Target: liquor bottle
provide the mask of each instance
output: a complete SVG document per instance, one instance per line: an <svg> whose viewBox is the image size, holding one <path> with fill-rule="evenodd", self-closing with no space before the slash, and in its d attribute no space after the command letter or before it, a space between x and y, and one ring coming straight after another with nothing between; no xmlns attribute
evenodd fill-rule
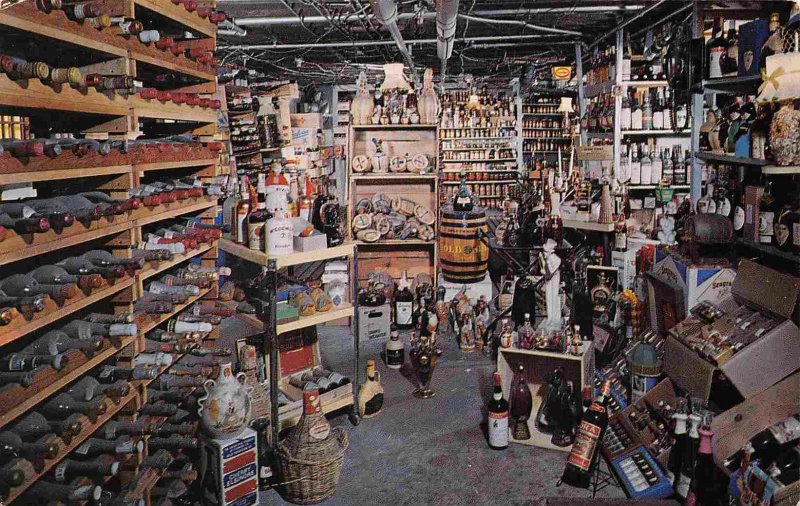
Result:
<svg viewBox="0 0 800 506"><path fill-rule="evenodd" d="M585 412L576 432L575 441L571 449L561 480L570 485L583 488L589 488L592 469L599 453L599 449L608 421L607 405L610 397L610 380L605 380L602 385L600 394Z"/></svg>
<svg viewBox="0 0 800 506"><path fill-rule="evenodd" d="M524 369L522 363L512 379L510 399L510 408L509 415L513 423L512 432L514 440L526 440L531 438L528 422L533 407L532 400L532 395L526 378Z"/></svg>
<svg viewBox="0 0 800 506"><path fill-rule="evenodd" d="M19 435L23 441L35 441L50 434L54 434L61 437L68 445L73 437L79 435L82 429L82 424L77 415L69 418L64 421L49 421L41 414L35 411L28 414L13 426L10 430Z"/></svg>
<svg viewBox="0 0 800 506"><path fill-rule="evenodd" d="M685 500L688 496L692 479L694 475L695 465L697 454L698 444L700 437L698 429L702 420L699 415L690 409L687 417L689 425L684 445L682 449L680 477L678 484L674 487L676 495Z"/></svg>
<svg viewBox="0 0 800 506"><path fill-rule="evenodd" d="M775 424L759 432L749 440L752 450L752 459L758 459L764 463L773 461L778 454L787 448L795 444L800 438L800 413L796 413L785 420ZM724 460L724 464L728 469L732 471L737 468L744 454L744 450L740 450Z"/></svg>
<svg viewBox="0 0 800 506"><path fill-rule="evenodd" d="M376 371L375 360L368 359L366 369L366 382L361 385L358 394L359 411L361 414L362 418L370 418L376 416L382 408L384 399L384 391L380 381L380 373Z"/></svg>
<svg viewBox="0 0 800 506"><path fill-rule="evenodd" d="M81 275L74 275L70 274L60 266L52 265L44 265L28 273L39 283L48 284L74 284L83 289L99 288L102 284L102 276L97 274Z"/></svg>
<svg viewBox="0 0 800 506"><path fill-rule="evenodd" d="M4 431L0 433L0 456L7 462L15 458L22 458L31 461L40 461L44 459L52 459L58 456L60 450L59 445L54 441L30 442L24 442L17 432Z"/></svg>
<svg viewBox="0 0 800 506"><path fill-rule="evenodd" d="M141 454L144 448L144 441L140 439L133 439L127 436L111 440L102 439L93 437L87 439L75 449L72 455L79 457L93 457L105 454L115 454L119 455L132 454Z"/></svg>
<svg viewBox="0 0 800 506"><path fill-rule="evenodd" d="M453 199L453 210L457 212L471 212L475 204L474 198L466 183L466 173L462 172L460 178L460 182L458 190Z"/></svg>
<svg viewBox="0 0 800 506"><path fill-rule="evenodd" d="M394 295L394 323L397 329L408 329L412 328L413 300L413 295L410 290L406 272L404 270L397 289Z"/></svg>
<svg viewBox="0 0 800 506"><path fill-rule="evenodd" d="M653 109L651 103L650 97L650 93L645 92L644 97L644 103L642 109L642 129L647 130L653 129Z"/></svg>
<svg viewBox="0 0 800 506"><path fill-rule="evenodd" d="M678 405L672 418L675 422L674 435L674 443L670 452L670 456L668 466L673 488L678 495L678 487L686 487L691 477L683 474L683 469L682 461L684 450L688 440L687 429L687 424L688 416L686 412L686 406L683 398L678 398ZM683 498L686 495L684 491Z"/></svg>
<svg viewBox="0 0 800 506"><path fill-rule="evenodd" d="M653 106L652 119L652 128L656 130L660 130L664 129L664 119L663 100L661 96L661 89L659 88L656 92Z"/></svg>
<svg viewBox="0 0 800 506"><path fill-rule="evenodd" d="M770 14L769 23L769 36L761 49L759 65L759 71L763 74L766 69L766 61L768 57L775 54L775 46L780 47L780 42L774 43L772 41L779 41L783 38L779 12L774 12Z"/></svg>
<svg viewBox="0 0 800 506"><path fill-rule="evenodd" d="M629 182L632 185L637 185L641 184L641 159L642 155L641 146L633 144L632 147L633 152L630 161L629 169L630 173Z"/></svg>
<svg viewBox="0 0 800 506"><path fill-rule="evenodd" d="M650 154L650 151L647 145L643 145L643 150L642 155L640 161L640 181L642 185L649 185L653 183L652 179L653 165L653 160Z"/></svg>
<svg viewBox="0 0 800 506"><path fill-rule="evenodd" d="M498 450L503 450L507 448L509 443L509 404L503 396L502 391L502 380L499 372L495 372L493 378L493 395L487 406L488 414L488 440L490 448Z"/></svg>
<svg viewBox="0 0 800 506"><path fill-rule="evenodd" d="M699 432L700 439L699 444L699 450L685 504L689 506L719 506L727 504L727 500L723 501L725 487L721 487L717 473L716 465L713 458L712 445L713 433L710 428L710 415L707 415L703 421L703 425Z"/></svg>
<svg viewBox="0 0 800 506"><path fill-rule="evenodd" d="M60 483L69 482L76 478L85 477L90 477L94 480L98 480L107 477L116 476L120 467L120 463L112 455L106 454L98 456L91 460L82 460L66 459L62 461L55 467L53 475L55 480Z"/></svg>
<svg viewBox="0 0 800 506"><path fill-rule="evenodd" d="M92 423L96 422L98 417L106 413L107 407L102 398L91 401L78 401L69 395L62 393L51 399L40 408L42 414L49 418L62 420L68 417L74 413L81 413L88 417Z"/></svg>
<svg viewBox="0 0 800 506"><path fill-rule="evenodd" d="M624 130L630 130L632 127L632 115L631 100L628 92L623 95L621 111L620 119L621 129Z"/></svg>
<svg viewBox="0 0 800 506"><path fill-rule="evenodd" d="M48 295L55 300L62 302L75 296L76 290L75 285L40 284L28 274L13 274L1 280L0 281L0 290L4 294L8 296L27 297L37 295Z"/></svg>
<svg viewBox="0 0 800 506"><path fill-rule="evenodd" d="M387 367L397 370L400 370L405 360L404 342L400 339L399 332L394 325L390 330L390 338L385 345L385 354Z"/></svg>
<svg viewBox="0 0 800 506"><path fill-rule="evenodd" d="M234 226L235 227L234 240L241 244L247 244L248 239L247 220L250 210L250 199L248 179L245 177L241 183L240 194L240 199L235 207Z"/></svg>
<svg viewBox="0 0 800 506"><path fill-rule="evenodd" d="M3 358L0 362L0 371L11 372L22 372L33 371L42 366L50 366L57 370L62 370L69 362L69 358L66 354L48 355L31 354L24 352L14 353Z"/></svg>
<svg viewBox="0 0 800 506"><path fill-rule="evenodd" d="M728 45L723 36L723 22L721 18L714 18L711 38L706 45L708 52L708 77L713 79L722 77L723 73L720 65L720 61L723 54L727 54Z"/></svg>
<svg viewBox="0 0 800 506"><path fill-rule="evenodd" d="M639 103L638 96L636 91L634 91L632 103L631 108L631 130L643 130L643 112L641 107Z"/></svg>
<svg viewBox="0 0 800 506"><path fill-rule="evenodd" d="M87 501L95 501L100 498L103 489L99 486L87 484L81 481L70 484L53 483L40 479L34 483L26 494L26 497L33 499L35 504L48 504L55 501L59 501L65 504L74 504Z"/></svg>
<svg viewBox="0 0 800 506"><path fill-rule="evenodd" d="M626 30L625 35L625 42L623 48L623 55L621 67L622 79L624 81L630 81L632 69L631 64L632 61L630 43L629 34Z"/></svg>
<svg viewBox="0 0 800 506"><path fill-rule="evenodd" d="M58 355L73 350L79 350L88 357L92 357L98 351L102 349L103 345L103 341L102 337L94 336L84 340L71 338L66 334L57 330L53 330L48 332L24 348L23 353L28 353L32 355Z"/></svg>
<svg viewBox="0 0 800 506"><path fill-rule="evenodd" d="M130 384L122 379L110 384L101 384L94 377L86 376L68 388L65 393L80 401L91 401L97 398L108 397L118 404L121 399L130 393Z"/></svg>

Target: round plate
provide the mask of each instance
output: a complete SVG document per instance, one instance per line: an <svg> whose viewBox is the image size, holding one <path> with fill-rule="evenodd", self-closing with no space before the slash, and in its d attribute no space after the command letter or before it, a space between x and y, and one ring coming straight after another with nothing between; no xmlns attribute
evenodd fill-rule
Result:
<svg viewBox="0 0 800 506"><path fill-rule="evenodd" d="M361 230L356 233L356 237L360 240L369 243L378 241L380 238L380 234L377 230L371 229L364 229L366 230Z"/></svg>
<svg viewBox="0 0 800 506"><path fill-rule="evenodd" d="M353 230L357 232L371 227L373 222L372 215L364 213L366 214L359 214L353 217L352 222L352 226Z"/></svg>
<svg viewBox="0 0 800 506"><path fill-rule="evenodd" d="M388 219L385 215L376 215L374 220L375 228L382 236L387 234L391 228L391 225Z"/></svg>
<svg viewBox="0 0 800 506"><path fill-rule="evenodd" d="M435 214L431 210L426 207L421 205L417 205L414 210L414 215L418 218L420 222L426 225L430 225L434 224L436 219Z"/></svg>
<svg viewBox="0 0 800 506"><path fill-rule="evenodd" d="M417 233L419 238L425 241L433 240L434 236L434 231L432 227L427 225L421 225Z"/></svg>
<svg viewBox="0 0 800 506"><path fill-rule="evenodd" d="M429 161L427 155L421 153L417 153L411 158L409 170L416 173L422 173L426 172L429 165Z"/></svg>
<svg viewBox="0 0 800 506"><path fill-rule="evenodd" d="M406 161L405 157L399 156L395 156L391 158L390 165L390 171L397 173L406 171Z"/></svg>
<svg viewBox="0 0 800 506"><path fill-rule="evenodd" d="M733 222L734 230L741 230L745 221L745 213L743 207L737 206L734 213Z"/></svg>
<svg viewBox="0 0 800 506"><path fill-rule="evenodd" d="M372 202L368 199L364 198L359 200L356 204L355 208L357 213L361 214L366 213L370 213L374 211L374 206Z"/></svg>
<svg viewBox="0 0 800 506"><path fill-rule="evenodd" d="M352 166L353 172L360 173L364 173L370 171L371 167L371 163L370 158L365 155L358 155L353 157Z"/></svg>

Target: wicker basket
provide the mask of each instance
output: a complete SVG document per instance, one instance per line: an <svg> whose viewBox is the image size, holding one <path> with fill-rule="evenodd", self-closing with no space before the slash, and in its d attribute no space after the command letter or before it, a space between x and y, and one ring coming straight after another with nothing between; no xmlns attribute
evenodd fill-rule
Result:
<svg viewBox="0 0 800 506"><path fill-rule="evenodd" d="M278 445L278 458L282 480L285 487L283 498L289 502L306 505L319 503L333 496L338 482L343 464L344 455L349 443L348 435L343 428L331 428L332 433L330 437L336 439L339 449L333 456L319 456L324 460L319 460L312 458L298 459L291 456L283 442Z"/></svg>

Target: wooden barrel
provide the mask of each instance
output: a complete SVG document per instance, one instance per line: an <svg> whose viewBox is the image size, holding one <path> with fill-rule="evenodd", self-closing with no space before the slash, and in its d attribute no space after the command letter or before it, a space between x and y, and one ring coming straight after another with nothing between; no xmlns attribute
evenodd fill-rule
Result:
<svg viewBox="0 0 800 506"><path fill-rule="evenodd" d="M489 248L478 236L478 229L488 232L484 210L476 210L468 212L461 212L453 211L451 207L442 209L439 230L439 254L443 277L446 281L458 283L475 283L484 279L488 266Z"/></svg>

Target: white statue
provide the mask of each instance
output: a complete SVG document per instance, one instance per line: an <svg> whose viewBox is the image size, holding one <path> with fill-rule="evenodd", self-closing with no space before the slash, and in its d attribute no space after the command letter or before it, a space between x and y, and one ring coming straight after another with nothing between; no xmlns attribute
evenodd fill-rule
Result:
<svg viewBox="0 0 800 506"><path fill-rule="evenodd" d="M546 319L541 326L551 329L561 329L561 299L559 294L560 286L560 269L561 259L554 253L557 245L554 240L548 239L543 247L543 252L540 253L540 261L542 272L545 278Z"/></svg>
<svg viewBox="0 0 800 506"><path fill-rule="evenodd" d="M673 217L666 215L662 215L658 223L661 230L657 234L658 238L663 244L670 245L674 244L676 240L675 221Z"/></svg>

